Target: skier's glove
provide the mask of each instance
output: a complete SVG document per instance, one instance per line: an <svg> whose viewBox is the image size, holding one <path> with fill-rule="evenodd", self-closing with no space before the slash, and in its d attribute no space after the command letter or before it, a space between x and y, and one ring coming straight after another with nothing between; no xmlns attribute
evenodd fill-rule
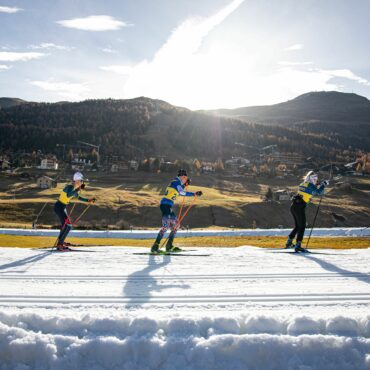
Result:
<svg viewBox="0 0 370 370"><path fill-rule="evenodd" d="M323 182L322 180L322 185L327 186L329 185L329 180L324 180Z"/></svg>
<svg viewBox="0 0 370 370"><path fill-rule="evenodd" d="M189 186L191 184L191 180L189 177L185 183L185 186Z"/></svg>
<svg viewBox="0 0 370 370"><path fill-rule="evenodd" d="M85 185L83 182L80 186L80 188L81 190L85 189Z"/></svg>
<svg viewBox="0 0 370 370"><path fill-rule="evenodd" d="M96 202L96 198L90 198L89 200L88 198L88 203L95 203Z"/></svg>
<svg viewBox="0 0 370 370"><path fill-rule="evenodd" d="M202 197L203 193L202 191L199 191L195 192L195 195L200 197L201 195Z"/></svg>

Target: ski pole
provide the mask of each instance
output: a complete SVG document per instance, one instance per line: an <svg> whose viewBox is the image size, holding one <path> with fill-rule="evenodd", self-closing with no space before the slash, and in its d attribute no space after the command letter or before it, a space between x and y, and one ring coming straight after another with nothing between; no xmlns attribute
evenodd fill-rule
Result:
<svg viewBox="0 0 370 370"><path fill-rule="evenodd" d="M180 227L181 223L187 214L194 205L196 201L197 197L195 194L193 202L190 204L182 216L181 219L179 218L176 226L179 227Z"/></svg>
<svg viewBox="0 0 370 370"><path fill-rule="evenodd" d="M183 197L182 202L180 207L178 219L180 219L182 214L182 212L184 205L185 201L185 197ZM187 189L188 185L187 184L184 190L187 191Z"/></svg>
<svg viewBox="0 0 370 370"><path fill-rule="evenodd" d="M188 207L182 216L181 219L178 218L173 230L174 231L175 231L180 227L181 223L187 214L194 205L196 200L197 196L194 196L194 200L193 201ZM161 246L162 247L166 244L169 238L169 235L164 241Z"/></svg>
<svg viewBox="0 0 370 370"><path fill-rule="evenodd" d="M322 199L323 196L321 196L320 199L316 212L313 222L311 229L306 245L306 250L308 247L308 246L311 236L316 220L318 214Z"/></svg>
<svg viewBox="0 0 370 370"><path fill-rule="evenodd" d="M70 214L69 217L68 215L61 229L62 231L67 223L69 223L71 226L75 226L77 223L87 211L91 206L91 204L89 204L76 219L72 222L70 218ZM55 248L58 242L59 237L58 236L52 248L53 249ZM73 209L72 210L73 212Z"/></svg>
<svg viewBox="0 0 370 370"><path fill-rule="evenodd" d="M89 204L82 212L74 221L72 224L72 226L75 226L77 223L87 211L91 206L91 204Z"/></svg>
<svg viewBox="0 0 370 370"><path fill-rule="evenodd" d="M34 226L35 224L35 228L36 227L38 220L40 216L44 210L46 206L48 203L49 202L45 202L39 213L37 215L33 223Z"/></svg>
<svg viewBox="0 0 370 370"><path fill-rule="evenodd" d="M68 223L72 225L72 223L68 215L67 215L66 219L63 225L62 225L60 233L64 228L67 223ZM53 248L52 246L52 250L57 246L59 238L59 236L58 236L54 243Z"/></svg>
<svg viewBox="0 0 370 370"><path fill-rule="evenodd" d="M308 239L306 245L306 250L308 247L309 243L312 233L314 227L318 214L323 197L323 195L320 196L319 204L318 204L315 216L313 222ZM329 177L330 181L331 180L333 173L333 165L331 162L331 167Z"/></svg>
<svg viewBox="0 0 370 370"><path fill-rule="evenodd" d="M76 205L76 203L74 203L72 207L70 213L69 211L69 216L70 218L72 214Z"/></svg>

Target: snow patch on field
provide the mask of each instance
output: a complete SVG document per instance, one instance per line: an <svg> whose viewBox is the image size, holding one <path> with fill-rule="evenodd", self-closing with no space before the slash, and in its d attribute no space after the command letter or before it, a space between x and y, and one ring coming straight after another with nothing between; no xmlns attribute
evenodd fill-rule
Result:
<svg viewBox="0 0 370 370"><path fill-rule="evenodd" d="M33 369L162 369L265 369L295 369L299 370L318 369L353 370L370 369L370 316L356 319L339 315L325 319L305 316L286 317L259 315L239 315L235 317L222 316L208 317L173 317L157 319L153 317L139 317L135 318L122 315L99 317L84 313L71 316L40 315L36 313L13 313L1 311L0 316L0 347L1 369L16 369L20 370Z"/></svg>
<svg viewBox="0 0 370 370"><path fill-rule="evenodd" d="M286 237L292 230L288 229L274 228L276 229L241 229L213 230L209 229L203 230L179 230L177 234L180 237L197 237L206 236L210 237L225 236L282 236ZM111 238L134 239L152 239L156 237L158 232L157 230L132 230L128 231L122 230L107 230L103 231L91 230L73 230L70 235L74 237L93 238ZM312 236L328 237L332 236L351 237L359 237L370 236L370 227L362 227L344 228L338 227L336 228L315 228L312 233ZM0 234L28 236L58 236L60 230L32 229L16 229L0 228Z"/></svg>

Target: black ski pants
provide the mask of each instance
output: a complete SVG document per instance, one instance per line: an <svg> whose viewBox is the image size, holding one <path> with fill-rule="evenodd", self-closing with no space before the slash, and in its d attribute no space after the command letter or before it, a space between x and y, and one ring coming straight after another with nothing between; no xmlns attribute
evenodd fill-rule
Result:
<svg viewBox="0 0 370 370"><path fill-rule="evenodd" d="M64 242L68 234L72 228L72 225L68 216L67 212L66 205L59 201L57 201L54 206L54 210L58 217L60 221L61 225L61 229L58 238L58 244L60 244Z"/></svg>
<svg viewBox="0 0 370 370"><path fill-rule="evenodd" d="M305 215L306 203L300 198L296 198L295 200L294 198L290 208L290 211L294 218L295 226L289 236L290 239L294 239L297 235L296 241L302 241L303 239L304 234L306 226L306 213Z"/></svg>

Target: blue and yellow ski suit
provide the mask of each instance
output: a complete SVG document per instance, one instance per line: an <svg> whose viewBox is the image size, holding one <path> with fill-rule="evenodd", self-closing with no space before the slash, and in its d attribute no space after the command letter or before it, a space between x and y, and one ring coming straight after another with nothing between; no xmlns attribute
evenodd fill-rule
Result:
<svg viewBox="0 0 370 370"><path fill-rule="evenodd" d="M185 191L185 185L181 181L179 177L174 178L166 189L165 195L161 200L160 205L160 209L162 213L162 227L159 232L155 242L159 244L167 230L171 227L171 232L169 237L169 241L172 242L175 236L177 231L176 226L177 222L177 218L176 214L172 210L174 203L178 196L194 196L196 193Z"/></svg>
<svg viewBox="0 0 370 370"><path fill-rule="evenodd" d="M59 197L58 201L54 204L54 210L57 215L59 219L61 224L61 228L60 233L58 237L58 244L62 244L65 240L73 225L72 224L69 218L66 207L70 202L74 198L75 198L84 202L88 202L88 199L81 196L80 197L79 190L75 189L73 185L70 184L65 186Z"/></svg>
<svg viewBox="0 0 370 370"><path fill-rule="evenodd" d="M324 194L325 185L321 184L322 185L317 186L312 183L308 182L304 182L299 185L297 194L293 198L291 206L290 211L294 218L295 226L291 233L289 234L289 238L294 239L297 235L297 242L302 242L306 226L306 217L305 210L306 206L311 200L315 196L319 196Z"/></svg>

